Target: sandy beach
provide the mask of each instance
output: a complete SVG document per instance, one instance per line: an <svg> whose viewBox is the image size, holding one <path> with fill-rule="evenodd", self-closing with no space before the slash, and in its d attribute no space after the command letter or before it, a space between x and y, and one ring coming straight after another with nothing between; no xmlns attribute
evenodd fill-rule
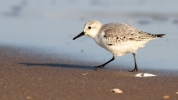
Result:
<svg viewBox="0 0 178 100"><path fill-rule="evenodd" d="M134 76L137 72L127 72L127 70L123 70L121 71L117 69L108 69L94 70L92 66L88 65L85 63L80 63L73 61L67 61L55 55L46 54L42 52L36 51L32 49L28 49L19 47L9 46L0 46L0 80L0 99L3 100L114 100L118 99L123 100L162 100L165 98L172 100L178 100L178 94L175 93L178 92L178 78L176 72L162 71L150 71L143 70L138 72L147 72L159 75L155 77L145 77L139 78ZM119 94L110 91L115 88L117 88L123 91L123 93Z"/></svg>
<svg viewBox="0 0 178 100"><path fill-rule="evenodd" d="M162 100L166 99L174 100L178 100L178 52L178 41L177 37L178 31L178 25L177 0L158 0L154 1L148 0L3 0L0 4L0 100ZM134 62L132 54L128 54L121 57L117 57L113 62L108 64L102 69L96 71L93 66L102 64L112 58L112 54L104 49L98 46L90 37L84 36L74 41L73 38L81 32L83 31L83 26L90 20L97 20L104 24L114 22L121 23L125 23L135 27L142 31L154 34L166 34L163 38L154 40L147 43L145 47L137 51L137 62L139 70L138 72L127 72L134 68ZM139 73L148 73L158 75L154 77L136 77L134 76ZM116 88L120 89L124 93L116 93L110 91Z"/></svg>

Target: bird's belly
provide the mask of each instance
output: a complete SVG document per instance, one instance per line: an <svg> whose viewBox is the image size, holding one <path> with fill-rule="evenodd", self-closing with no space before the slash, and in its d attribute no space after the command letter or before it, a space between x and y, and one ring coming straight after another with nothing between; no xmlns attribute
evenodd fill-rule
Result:
<svg viewBox="0 0 178 100"><path fill-rule="evenodd" d="M126 44L120 45L111 45L111 46L107 44L106 44L101 41L101 42L96 43L99 45L110 52L114 55L119 56L123 56L124 54L131 53L135 53L138 48L133 48L133 45L124 45Z"/></svg>
<svg viewBox="0 0 178 100"><path fill-rule="evenodd" d="M131 48L133 47L125 46L107 46L106 49L112 53L117 56L122 56L128 53L132 53L136 52L137 49Z"/></svg>
<svg viewBox="0 0 178 100"><path fill-rule="evenodd" d="M120 56L124 55L128 53L136 53L136 52L139 48L144 47L144 44L143 44L139 42L134 42L136 43L122 44L114 45L108 46L110 45L104 45L105 50L106 49L115 55Z"/></svg>

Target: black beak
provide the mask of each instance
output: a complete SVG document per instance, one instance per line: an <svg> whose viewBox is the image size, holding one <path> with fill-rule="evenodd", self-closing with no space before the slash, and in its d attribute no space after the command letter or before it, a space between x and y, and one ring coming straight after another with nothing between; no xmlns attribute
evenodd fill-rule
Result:
<svg viewBox="0 0 178 100"><path fill-rule="evenodd" d="M83 32L82 31L81 33L72 39L75 40L75 39L80 37L86 34Z"/></svg>

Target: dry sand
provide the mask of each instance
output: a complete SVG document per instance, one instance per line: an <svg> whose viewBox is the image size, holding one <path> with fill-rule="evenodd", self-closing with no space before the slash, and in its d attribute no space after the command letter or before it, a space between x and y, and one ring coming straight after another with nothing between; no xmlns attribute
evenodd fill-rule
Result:
<svg viewBox="0 0 178 100"><path fill-rule="evenodd" d="M92 66L87 66L88 62L83 62L67 61L67 59L62 59L62 55L52 55L37 51L36 53L33 49L18 48L16 47L0 46L0 100L164 100L162 99L178 100L178 94L175 93L178 92L178 78L176 72L173 75L172 72L166 71L154 71L150 70L145 72L147 72L159 75L155 77L143 78L138 78L133 75L138 73L127 72L126 70L122 71L118 70L100 69L102 70L95 71ZM121 89L123 93L118 94L110 91L115 88Z"/></svg>

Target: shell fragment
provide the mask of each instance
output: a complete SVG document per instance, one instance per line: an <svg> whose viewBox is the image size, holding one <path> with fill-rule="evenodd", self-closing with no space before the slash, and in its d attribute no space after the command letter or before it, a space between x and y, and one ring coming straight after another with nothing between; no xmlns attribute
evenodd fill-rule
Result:
<svg viewBox="0 0 178 100"><path fill-rule="evenodd" d="M116 88L114 89L112 89L111 92L119 93L123 93L120 89Z"/></svg>
<svg viewBox="0 0 178 100"><path fill-rule="evenodd" d="M153 74L147 73L139 73L134 76L136 77L149 77L158 76Z"/></svg>

